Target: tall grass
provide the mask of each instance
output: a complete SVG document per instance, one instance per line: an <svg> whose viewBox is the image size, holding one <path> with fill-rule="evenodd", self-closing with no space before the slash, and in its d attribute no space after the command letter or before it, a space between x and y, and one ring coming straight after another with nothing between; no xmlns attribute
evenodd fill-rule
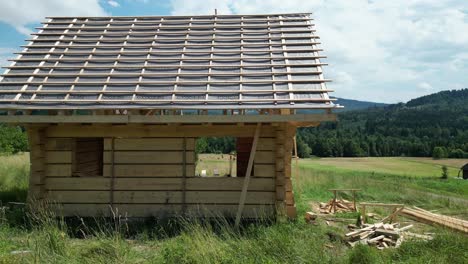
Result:
<svg viewBox="0 0 468 264"><path fill-rule="evenodd" d="M335 188L356 188L362 190L357 193L357 201L391 202L419 206L429 209L441 210L439 212L450 214L456 214L463 217L468 218L468 198L468 194L464 194L468 191L468 183L458 180L453 179L448 181L444 181L436 178L424 178L404 177L378 173L364 172L336 172L327 170L311 169L306 166L299 166L299 177L295 177L295 190L299 205L303 211L308 205L307 201L328 201L331 197L331 193L327 190ZM349 194L343 193L344 198L350 199Z"/></svg>
<svg viewBox="0 0 468 264"><path fill-rule="evenodd" d="M447 205L450 210L460 210L461 205L457 203L446 205L442 199L414 191L405 179L394 182L378 175L351 175L313 170L301 167L301 178L294 181L296 200L299 211L299 219L295 221L271 221L264 219L254 222L246 222L239 230L233 227L232 220L221 217L211 220L192 218L181 218L165 220L149 219L142 221L127 219L116 214L110 219L85 219L81 218L65 219L55 216L50 208L57 205L49 203L35 203L33 207L19 208L14 212L9 211L0 224L0 263L468 263L468 240L466 236L448 231L436 229L439 233L433 241L410 241L403 243L400 248L381 251L365 246L360 246L351 249L346 246L343 236L345 230L343 226L331 227L321 221L316 225L305 224L301 216L309 207L309 201L324 201L330 198L329 188L344 187L358 187L362 189L358 197L359 200L403 202L434 208ZM0 173L3 183L1 192L8 192L16 187L23 191L27 189L27 166L24 157L22 162L0 163ZM20 201L21 197L1 196L11 200ZM14 213L20 217L10 217Z"/></svg>
<svg viewBox="0 0 468 264"><path fill-rule="evenodd" d="M0 155L0 202L24 202L26 199L28 186L29 172L29 155L26 153L15 155Z"/></svg>

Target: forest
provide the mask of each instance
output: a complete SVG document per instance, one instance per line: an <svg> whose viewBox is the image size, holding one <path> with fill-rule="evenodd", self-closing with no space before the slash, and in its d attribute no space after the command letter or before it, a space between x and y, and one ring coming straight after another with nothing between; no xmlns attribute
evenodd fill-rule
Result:
<svg viewBox="0 0 468 264"><path fill-rule="evenodd" d="M299 157L317 156L322 157L370 157L395 156L432 157L439 158L468 158L468 88L458 90L448 90L410 100L410 102L387 105L368 102L359 104L352 100L343 99L338 102L346 107L349 101L351 110L338 112L338 122L332 122L322 123L319 127L303 128L298 129L297 140ZM0 153L16 153L28 150L26 135L23 128L8 126L0 124ZM235 139L229 137L215 138L211 137L197 139L197 153L229 153L235 151Z"/></svg>
<svg viewBox="0 0 468 264"><path fill-rule="evenodd" d="M298 151L300 156L305 157L312 155L323 157L404 156L445 158L463 158L468 156L468 88L458 90L444 91L410 100L407 104L402 103L385 106L342 112L338 114L339 122L325 123L315 128L303 128L298 130Z"/></svg>

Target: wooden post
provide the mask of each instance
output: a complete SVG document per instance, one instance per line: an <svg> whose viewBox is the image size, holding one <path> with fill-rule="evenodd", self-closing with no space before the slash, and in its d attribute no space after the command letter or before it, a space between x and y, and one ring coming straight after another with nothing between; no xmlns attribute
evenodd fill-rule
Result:
<svg viewBox="0 0 468 264"><path fill-rule="evenodd" d="M111 170L110 189L110 203L111 209L113 212L114 208L114 197L115 179L115 137L112 137L111 142Z"/></svg>
<svg viewBox="0 0 468 264"><path fill-rule="evenodd" d="M233 177L232 172L233 155L230 153L229 156L229 177Z"/></svg>
<svg viewBox="0 0 468 264"><path fill-rule="evenodd" d="M255 155L258 142L260 134L261 127L261 123L258 123L255 132L254 139L252 145L248 163L248 165L246 173L244 180L241 194L239 202L238 210L236 216L235 223L235 227L238 227L240 222L245 202L251 175Z"/></svg>
<svg viewBox="0 0 468 264"><path fill-rule="evenodd" d="M356 203L356 190L354 190L352 191L353 197L353 203L354 211L357 212Z"/></svg>
<svg viewBox="0 0 468 264"><path fill-rule="evenodd" d="M299 174L298 161L299 157L298 156L297 145L296 136L294 136L293 141L294 146L294 150L295 168L295 178L297 185L298 186L302 186L299 184L300 178Z"/></svg>
<svg viewBox="0 0 468 264"><path fill-rule="evenodd" d="M281 217L286 216L286 196L285 198L287 184L291 185L291 178L286 178L285 165L285 127L283 124L279 124L276 129L275 134L275 171L276 201L275 207L276 205L277 216Z"/></svg>
<svg viewBox="0 0 468 264"><path fill-rule="evenodd" d="M183 142L183 169L182 174L183 172L182 185L182 211L183 215L186 215L187 211L186 198L186 193L187 171L186 157L187 141L185 136L184 135Z"/></svg>
<svg viewBox="0 0 468 264"><path fill-rule="evenodd" d="M336 209L337 197L337 191L335 190L332 192L334 193L333 206L333 212L336 213Z"/></svg>
<svg viewBox="0 0 468 264"><path fill-rule="evenodd" d="M361 214L361 218L362 218L361 222L363 225L366 221L366 205L362 205Z"/></svg>

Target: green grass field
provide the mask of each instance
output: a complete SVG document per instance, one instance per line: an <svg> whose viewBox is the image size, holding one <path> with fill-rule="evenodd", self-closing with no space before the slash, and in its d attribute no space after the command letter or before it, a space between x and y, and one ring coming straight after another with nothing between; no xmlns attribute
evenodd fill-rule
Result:
<svg viewBox="0 0 468 264"><path fill-rule="evenodd" d="M359 201L399 202L418 206L441 213L467 218L468 196L466 192L468 181L453 179L457 160L435 161L427 159L401 158L384 158L380 159L319 159L301 160L299 168L293 168L293 172L299 172L294 178L295 197L299 213L298 221L257 222L244 225L241 230L235 230L226 218L215 221L202 221L177 219L166 222L147 221L143 223L133 223L120 219L65 222L51 217L46 211L38 211L44 214L26 214L20 210L10 211L0 211L0 263L468 263L468 236L440 228L415 223L417 232L436 232L436 238L431 241L407 241L399 248L380 251L366 246L360 246L350 249L344 243L345 226L340 224L328 226L322 221L315 225L306 224L301 216L310 208L310 202L326 201L332 197L327 189L341 187L345 188L356 187L362 189L358 196ZM12 156L0 156L0 198L3 204L8 201L24 201L27 189L28 175L28 154ZM226 170L227 161L216 156L202 155L197 170L201 168ZM451 178L445 181L438 179L441 162L451 167ZM356 216L352 214L343 217Z"/></svg>
<svg viewBox="0 0 468 264"><path fill-rule="evenodd" d="M443 165L447 166L448 170L449 176L456 177L460 168L465 164L468 163L468 159L448 159L434 160L430 158L414 158L392 157L384 157L380 158L370 157L364 158L328 158L301 160L302 164L315 169L337 171L344 171L373 172L377 173L413 177L440 177L441 171Z"/></svg>

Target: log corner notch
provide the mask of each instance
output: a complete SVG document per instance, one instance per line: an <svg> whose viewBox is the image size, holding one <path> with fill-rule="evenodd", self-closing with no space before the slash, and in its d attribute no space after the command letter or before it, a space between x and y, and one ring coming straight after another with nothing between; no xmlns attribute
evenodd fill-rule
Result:
<svg viewBox="0 0 468 264"><path fill-rule="evenodd" d="M29 182L28 199L31 203L40 201L45 198L45 179L46 181L45 172L46 168L45 164L46 154L46 129L43 127L35 127L31 126L27 127L27 131L30 150L30 173Z"/></svg>
<svg viewBox="0 0 468 264"><path fill-rule="evenodd" d="M293 142L296 131L296 127L287 123L277 126L275 139L276 141L276 205L278 216L285 216L290 219L296 219L297 214L292 187L291 174L291 168L292 150L294 146Z"/></svg>

